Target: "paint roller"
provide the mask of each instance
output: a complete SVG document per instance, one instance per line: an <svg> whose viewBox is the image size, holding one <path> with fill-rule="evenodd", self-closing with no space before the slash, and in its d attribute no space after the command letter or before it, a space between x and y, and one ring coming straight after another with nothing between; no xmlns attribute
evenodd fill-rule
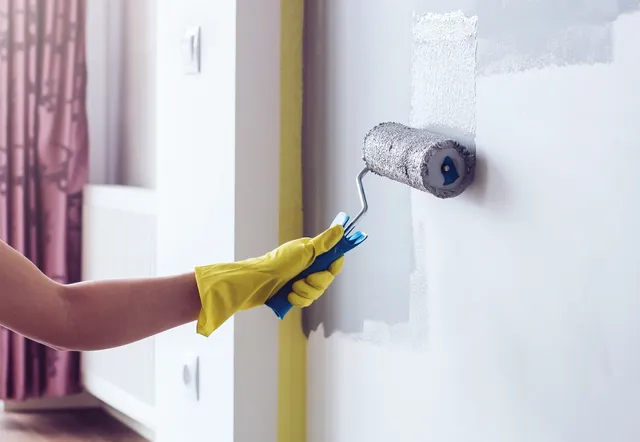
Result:
<svg viewBox="0 0 640 442"><path fill-rule="evenodd" d="M363 146L363 159L366 165L359 173L356 180L362 208L356 217L349 222L350 217L344 213L338 214L331 224L341 223L345 231L343 238L330 250L316 258L312 264L286 284L273 296L266 303L280 319L284 318L292 306L287 299L292 290L293 283L314 273L327 270L334 261L355 248L367 239L367 233L353 231L368 209L368 205L362 182L364 176L370 172L431 194L442 199L454 197L461 194L473 181L475 169L475 154L457 141L443 135L424 129L411 128L398 123L390 122L377 125L366 134Z"/></svg>

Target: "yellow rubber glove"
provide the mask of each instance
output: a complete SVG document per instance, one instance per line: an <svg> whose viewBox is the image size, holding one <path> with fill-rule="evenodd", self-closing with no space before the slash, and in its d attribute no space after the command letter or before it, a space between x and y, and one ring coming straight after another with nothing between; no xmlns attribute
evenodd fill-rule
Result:
<svg viewBox="0 0 640 442"><path fill-rule="evenodd" d="M291 241L260 257L232 263L218 264L196 267L195 274L202 305L197 324L197 332L207 337L236 312L264 305L266 301L295 276L312 264L316 257L326 252L339 242L344 233L343 225L335 225L314 238L303 238ZM310 305L323 294L343 267L344 256L333 262L327 271L315 273L294 283L288 299L293 306L306 307Z"/></svg>

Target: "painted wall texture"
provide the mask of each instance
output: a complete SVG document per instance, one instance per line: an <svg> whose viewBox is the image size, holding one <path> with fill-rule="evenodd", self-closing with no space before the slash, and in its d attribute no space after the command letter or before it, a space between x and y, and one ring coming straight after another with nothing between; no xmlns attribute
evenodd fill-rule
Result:
<svg viewBox="0 0 640 442"><path fill-rule="evenodd" d="M365 133L377 123L391 120L424 127L436 125L476 147L479 159L476 182L462 197L444 201L372 175L364 179L371 209L359 225L371 238L348 256L345 269L328 294L306 312L304 328L309 336L308 442L432 441L634 441L640 439L640 273L640 232L640 188L635 177L640 158L637 104L640 100L640 14L638 1L585 1L393 0L325 0L306 4L304 160L306 232L312 235L325 227L339 210L354 215L360 208L354 179L362 166L360 150ZM473 30L456 38L453 25L445 20L442 34L413 35L414 22L420 18L431 23L458 9L474 23ZM464 59L470 49L475 50L475 71L470 83Z"/></svg>

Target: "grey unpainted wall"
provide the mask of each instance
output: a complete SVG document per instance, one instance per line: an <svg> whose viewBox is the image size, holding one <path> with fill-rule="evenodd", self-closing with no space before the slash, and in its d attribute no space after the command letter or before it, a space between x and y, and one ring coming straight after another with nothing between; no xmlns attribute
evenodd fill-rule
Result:
<svg viewBox="0 0 640 442"><path fill-rule="evenodd" d="M370 128L383 121L409 122L411 96L411 55L413 13L458 11L478 17L477 74L479 78L540 69L551 66L606 64L613 60L612 24L620 15L638 10L639 0L571 0L560 2L549 0L504 2L500 0L421 0L405 1L326 0L305 2L305 56L303 145L305 216L305 233L312 235L326 227L336 213L343 211L355 216L360 207L354 178L362 166L360 151L363 137ZM411 315L412 275L426 264L415 252L423 238L415 238L411 210L411 190L400 184L377 177L366 177L365 184L370 209L359 227L371 236L364 245L349 254L345 273L313 307L305 311L303 325L307 335L321 325L326 337L338 332L361 335L367 322L384 324L390 326L408 324ZM476 184L460 198L490 207L507 202L508 188L486 195L487 174L494 173L493 180L500 180L500 174L480 148Z"/></svg>

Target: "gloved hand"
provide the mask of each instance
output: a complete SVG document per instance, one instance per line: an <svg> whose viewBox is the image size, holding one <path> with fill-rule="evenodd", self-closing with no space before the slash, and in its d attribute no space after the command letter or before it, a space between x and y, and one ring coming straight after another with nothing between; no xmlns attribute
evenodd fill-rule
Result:
<svg viewBox="0 0 640 442"><path fill-rule="evenodd" d="M202 305L197 324L197 332L207 337L237 311L250 309L262 305L290 280L312 264L316 257L326 252L339 242L344 233L343 225L335 225L314 238L303 238L291 241L260 257L232 263L218 264L196 267L195 274ZM295 282L287 300L294 306L305 307L310 305L323 294L343 267L344 256L333 262L327 271L312 274L305 278Z"/></svg>

